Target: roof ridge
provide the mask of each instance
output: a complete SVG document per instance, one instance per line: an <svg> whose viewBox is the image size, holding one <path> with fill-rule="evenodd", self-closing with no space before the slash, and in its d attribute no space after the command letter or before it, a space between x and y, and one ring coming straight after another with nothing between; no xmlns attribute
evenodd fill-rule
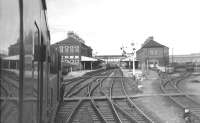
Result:
<svg viewBox="0 0 200 123"><path fill-rule="evenodd" d="M142 46L142 48L146 48L155 47L167 47L161 44L156 41L152 40L149 40L147 43Z"/></svg>

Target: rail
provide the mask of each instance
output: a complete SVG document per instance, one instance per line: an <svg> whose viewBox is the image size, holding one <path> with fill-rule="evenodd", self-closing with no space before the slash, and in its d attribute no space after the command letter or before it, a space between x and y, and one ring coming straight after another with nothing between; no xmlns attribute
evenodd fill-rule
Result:
<svg viewBox="0 0 200 123"><path fill-rule="evenodd" d="M171 95L167 96L175 103L184 110L186 108L198 108L196 109L200 111L200 108L197 107L200 107L200 104L196 101L190 97L189 98L189 94L188 93L184 93L184 95L180 95L177 100L176 96ZM189 76L191 75L189 74L188 76L188 73L185 73L183 74L177 78L173 79L169 78L165 79L165 81L168 81L167 84L171 83L172 85L170 86L174 89L172 90L177 92L175 93L183 93L183 91L182 91L178 88L178 84L183 80ZM162 86L164 85L162 84L167 82L163 82L163 79L160 84L161 85L160 87L164 94L165 93L169 93L169 89L167 92L166 83L165 86ZM200 120L200 115L198 112L198 114L194 112L191 111L191 113L199 122ZM188 100L187 102L184 101L184 100ZM182 100L181 102L181 97L183 100L183 102ZM190 105L196 105L194 106L190 107L192 106ZM188 101L191 103L188 104ZM163 77L163 75L160 76Z"/></svg>
<svg viewBox="0 0 200 123"><path fill-rule="evenodd" d="M125 88L124 81L124 77L122 72L120 69L122 76L122 80L121 78L122 83L122 87L125 95L127 97L128 103L136 109L145 119L145 121L152 123L155 122L141 110L130 98L127 93L126 89ZM136 122L138 122L137 120Z"/></svg>

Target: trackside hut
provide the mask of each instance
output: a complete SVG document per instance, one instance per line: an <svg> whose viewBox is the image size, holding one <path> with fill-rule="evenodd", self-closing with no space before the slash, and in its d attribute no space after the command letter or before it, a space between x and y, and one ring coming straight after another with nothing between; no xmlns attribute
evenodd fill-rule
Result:
<svg viewBox="0 0 200 123"><path fill-rule="evenodd" d="M153 37L149 37L144 43L141 47L136 53L136 56L139 61L139 69L140 67L143 71L148 70L149 67L165 67L169 62L169 48L155 41L154 41Z"/></svg>

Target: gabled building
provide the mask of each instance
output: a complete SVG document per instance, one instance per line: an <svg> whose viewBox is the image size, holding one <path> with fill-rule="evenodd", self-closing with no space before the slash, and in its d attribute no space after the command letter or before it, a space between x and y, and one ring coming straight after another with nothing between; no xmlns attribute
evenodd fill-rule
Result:
<svg viewBox="0 0 200 123"><path fill-rule="evenodd" d="M136 53L136 56L139 61L139 67L143 69L148 69L150 67L162 66L166 66L169 62L169 48L155 41L154 41L153 37L149 37L144 43L141 47Z"/></svg>
<svg viewBox="0 0 200 123"><path fill-rule="evenodd" d="M73 32L68 32L68 36L67 38L52 45L54 47L60 52L61 56L61 62L64 64L70 65L71 69L75 70L84 68L81 62L81 61L86 59L87 60L91 58L92 56L92 49L91 47L86 45L84 40L81 39L78 35Z"/></svg>
<svg viewBox="0 0 200 123"><path fill-rule="evenodd" d="M62 62L65 62L75 64L79 63L81 60L81 56L93 57L92 56L92 48L86 45L84 41L78 36L74 33L73 32L69 32L68 34L68 38L58 42L52 45L53 46L59 51L62 57Z"/></svg>

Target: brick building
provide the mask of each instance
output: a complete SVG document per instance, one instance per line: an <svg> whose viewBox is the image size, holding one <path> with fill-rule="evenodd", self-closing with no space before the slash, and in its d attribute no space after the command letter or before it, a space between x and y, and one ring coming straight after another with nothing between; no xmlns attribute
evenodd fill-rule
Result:
<svg viewBox="0 0 200 123"><path fill-rule="evenodd" d="M82 56L88 57L92 57L92 48L86 45L84 40L83 40L77 35L73 32L68 32L68 38L67 38L52 45L54 47L59 51L61 55L61 59L62 63L71 64L69 65L73 66L73 69L80 69L82 68L81 61Z"/></svg>
<svg viewBox="0 0 200 123"><path fill-rule="evenodd" d="M162 66L166 66L169 62L169 48L155 41L154 41L153 37L149 37L144 43L141 47L136 53L136 56L139 61L139 67L143 69L144 70L148 69L150 67Z"/></svg>

